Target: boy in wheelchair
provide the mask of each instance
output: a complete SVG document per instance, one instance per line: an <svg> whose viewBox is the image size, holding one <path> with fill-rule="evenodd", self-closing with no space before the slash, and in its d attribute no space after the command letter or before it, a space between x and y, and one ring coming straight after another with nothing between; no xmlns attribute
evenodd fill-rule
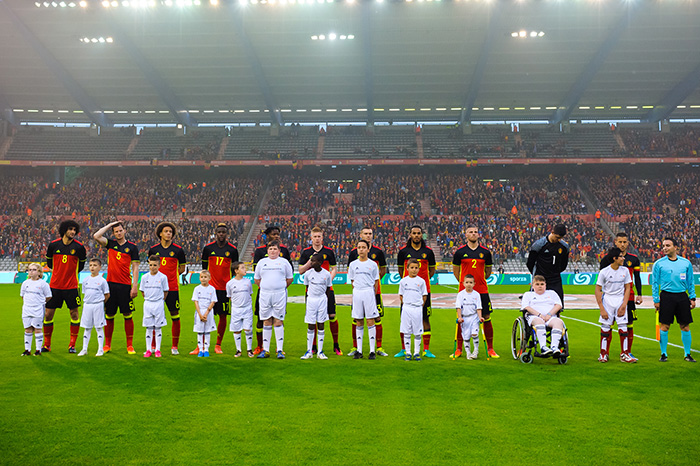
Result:
<svg viewBox="0 0 700 466"><path fill-rule="evenodd" d="M525 317L529 325L533 328L538 343L540 347L539 354L542 356L552 356L557 358L562 355L559 345L565 328L564 323L558 316L559 312L562 308L562 304L561 300L556 292L551 290L546 290L546 282L544 277L536 274L533 278L533 291L526 292L522 297L521 310L525 312ZM551 348L547 346L546 327L551 328Z"/></svg>

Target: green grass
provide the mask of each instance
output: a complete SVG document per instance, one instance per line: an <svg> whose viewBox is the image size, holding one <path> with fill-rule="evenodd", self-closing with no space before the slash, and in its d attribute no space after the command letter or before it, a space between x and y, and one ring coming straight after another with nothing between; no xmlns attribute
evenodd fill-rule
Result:
<svg viewBox="0 0 700 466"><path fill-rule="evenodd" d="M95 359L96 338L93 334L88 358L68 354L68 314L65 309L57 311L52 353L41 357L19 358L22 348L21 306L18 284L0 286L0 362L3 374L0 383L0 456L2 464L291 464L386 465L397 464L691 464L700 457L700 446L692 440L700 425L699 367L682 361L682 349L670 348L668 364L658 363L658 343L636 338L633 351L641 363L626 366L614 360L605 365L597 363L599 328L569 319L572 358L566 366L540 359L528 366L512 359L509 347L510 330L517 311L496 309L493 316L499 359L450 360L454 333L454 310L434 310L431 349L439 358L416 363L384 357L374 362L333 356L328 361L299 361L306 347L302 305L290 305L286 325L286 361L234 359L230 332L223 341L226 354L203 359L184 355L156 360L126 355L122 319L117 320L112 353ZM184 354L196 345L189 286L182 291L183 325L181 348ZM384 321L384 347L391 353L398 351L398 309L388 309ZM350 309L339 306L342 349L350 348ZM643 311L635 328L638 335L654 337L653 312ZM598 312L569 310L566 315L595 323ZM138 312L135 341L138 352L146 346ZM680 344L680 333L674 325L670 343ZM170 344L170 328L165 328L164 347ZM521 292L518 286L491 292ZM435 288L434 292L454 292L447 287ZM338 286L336 293L348 292L348 287ZM304 293L299 286L291 294Z"/></svg>

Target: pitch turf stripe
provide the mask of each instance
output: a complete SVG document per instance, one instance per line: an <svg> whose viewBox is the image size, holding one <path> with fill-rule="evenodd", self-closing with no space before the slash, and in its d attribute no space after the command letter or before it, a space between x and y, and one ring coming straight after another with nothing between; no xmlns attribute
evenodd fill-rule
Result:
<svg viewBox="0 0 700 466"><path fill-rule="evenodd" d="M568 316L562 316L562 318L592 325L596 327L600 327L600 323L595 323L579 319ZM633 335L636 340L638 338L642 339L659 343L656 339L642 336L636 333ZM683 346L679 345L673 344L669 342L668 346L684 349ZM691 347L691 352L700 353L700 350L692 349Z"/></svg>

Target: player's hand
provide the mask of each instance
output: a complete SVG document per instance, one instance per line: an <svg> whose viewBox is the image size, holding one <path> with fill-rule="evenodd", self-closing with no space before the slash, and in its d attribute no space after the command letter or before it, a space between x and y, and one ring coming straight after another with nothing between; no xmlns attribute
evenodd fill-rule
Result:
<svg viewBox="0 0 700 466"><path fill-rule="evenodd" d="M696 304L696 301L695 300L691 300L690 303L690 309L694 309Z"/></svg>
<svg viewBox="0 0 700 466"><path fill-rule="evenodd" d="M636 304L638 305L643 303L643 299L642 296L636 296L635 301Z"/></svg>
<svg viewBox="0 0 700 466"><path fill-rule="evenodd" d="M459 318L458 317L457 322L461 324L462 322L463 324L464 320L463 318Z"/></svg>
<svg viewBox="0 0 700 466"><path fill-rule="evenodd" d="M135 299L138 295L138 289L136 288L132 288L130 292L130 297L131 299Z"/></svg>
<svg viewBox="0 0 700 466"><path fill-rule="evenodd" d="M660 303L656 303L655 301L654 306L656 311L658 312L660 308ZM691 304L692 306L692 302L691 300Z"/></svg>
<svg viewBox="0 0 700 466"><path fill-rule="evenodd" d="M479 318L480 323L483 323L484 322L484 318L482 317Z"/></svg>
<svg viewBox="0 0 700 466"><path fill-rule="evenodd" d="M545 314L542 317L542 319L546 322L551 319L551 315Z"/></svg>
<svg viewBox="0 0 700 466"><path fill-rule="evenodd" d="M626 305L618 309L617 314L618 317L623 317L625 315L626 309Z"/></svg>
<svg viewBox="0 0 700 466"><path fill-rule="evenodd" d="M601 318L605 320L609 319L609 315L608 314L605 310L601 310Z"/></svg>
<svg viewBox="0 0 700 466"><path fill-rule="evenodd" d="M202 322L207 322L207 316L202 316L201 319Z"/></svg>

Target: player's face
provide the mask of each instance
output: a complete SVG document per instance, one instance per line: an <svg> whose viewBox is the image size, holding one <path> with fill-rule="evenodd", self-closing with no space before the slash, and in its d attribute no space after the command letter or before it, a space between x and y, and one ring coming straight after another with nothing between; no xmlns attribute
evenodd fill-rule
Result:
<svg viewBox="0 0 700 466"><path fill-rule="evenodd" d="M322 266L322 262L319 258L315 258L315 257L310 260L310 264L313 269L317 271L319 271Z"/></svg>
<svg viewBox="0 0 700 466"><path fill-rule="evenodd" d="M373 230L369 228L366 228L362 229L360 234L361 238L367 241L371 244L372 244L373 236Z"/></svg>
<svg viewBox="0 0 700 466"><path fill-rule="evenodd" d="M200 281L203 286L207 286L208 285L211 278L210 274L204 273L200 273Z"/></svg>
<svg viewBox="0 0 700 466"><path fill-rule="evenodd" d="M125 229L120 225L119 225L112 228L112 232L115 239L119 241L125 238Z"/></svg>
<svg viewBox="0 0 700 466"><path fill-rule="evenodd" d="M271 259L276 259L280 256L280 251L279 247L275 246L272 246L267 248L268 257Z"/></svg>
<svg viewBox="0 0 700 466"><path fill-rule="evenodd" d="M410 277L415 277L418 275L420 268L418 264L412 263L408 266L408 273Z"/></svg>
<svg viewBox="0 0 700 466"><path fill-rule="evenodd" d="M622 266L624 262L625 257L623 256L625 255L621 255L614 259L614 261L618 266Z"/></svg>
<svg viewBox="0 0 700 466"><path fill-rule="evenodd" d="M35 280L38 278L39 274L39 269L35 266L30 266L27 271L29 279Z"/></svg>
<svg viewBox="0 0 700 466"><path fill-rule="evenodd" d="M467 292L471 292L473 289L475 284L474 279L470 278L466 278L464 281L464 285Z"/></svg>
<svg viewBox="0 0 700 466"><path fill-rule="evenodd" d="M318 249L322 246L323 242L323 233L321 232L312 232L311 235L312 244L314 248Z"/></svg>
<svg viewBox="0 0 700 466"><path fill-rule="evenodd" d="M149 268L149 272L154 275L158 272L160 264L159 261L149 261L148 264Z"/></svg>
<svg viewBox="0 0 700 466"><path fill-rule="evenodd" d="M160 236L162 240L167 241L172 241L173 235L173 231L171 227L167 226L161 230L161 232Z"/></svg>
<svg viewBox="0 0 700 466"><path fill-rule="evenodd" d="M236 270L236 274L239 276L245 276L246 272L247 272L246 265L242 263L241 263L237 269Z"/></svg>
<svg viewBox="0 0 700 466"><path fill-rule="evenodd" d="M76 236L77 233L75 227L72 227L68 228L65 234L65 237L72 239Z"/></svg>
<svg viewBox="0 0 700 466"><path fill-rule="evenodd" d="M677 249L674 245L672 241L668 240L664 240L662 244L663 250L665 255L672 255L676 254Z"/></svg>
<svg viewBox="0 0 700 466"><path fill-rule="evenodd" d="M417 244L421 243L422 239L422 230L418 228L413 228L415 229L411 229L410 234L411 241L413 244Z"/></svg>
<svg viewBox="0 0 700 466"><path fill-rule="evenodd" d="M364 259L365 258L367 257L369 250L367 246L364 242L359 242L356 247L357 248L358 256Z"/></svg>
<svg viewBox="0 0 700 466"><path fill-rule="evenodd" d="M278 241L280 237L280 231L278 230L273 230L273 231L268 234L270 235L267 235L268 241L269 242L273 241L274 240Z"/></svg>
<svg viewBox="0 0 700 466"><path fill-rule="evenodd" d="M473 243L478 241L479 237L478 229L474 228L468 228L466 231L466 238L468 242Z"/></svg>
<svg viewBox="0 0 700 466"><path fill-rule="evenodd" d="M554 243L558 242L563 239L563 236L555 234L556 233L551 233L550 235L550 239L552 243Z"/></svg>
<svg viewBox="0 0 700 466"><path fill-rule="evenodd" d="M92 275L93 274L94 275L100 271L101 265L96 262L90 262L89 265L89 269Z"/></svg>
<svg viewBox="0 0 700 466"><path fill-rule="evenodd" d="M616 247L620 249L623 253L626 252L627 248L628 248L629 242L627 237L617 237L614 243Z"/></svg>
<svg viewBox="0 0 700 466"><path fill-rule="evenodd" d="M545 292L546 288L546 282L542 281L537 281L533 283L533 289L537 294L541 294Z"/></svg>
<svg viewBox="0 0 700 466"><path fill-rule="evenodd" d="M218 242L222 243L226 241L228 236L228 230L225 228L217 228L215 233L217 242Z"/></svg>

